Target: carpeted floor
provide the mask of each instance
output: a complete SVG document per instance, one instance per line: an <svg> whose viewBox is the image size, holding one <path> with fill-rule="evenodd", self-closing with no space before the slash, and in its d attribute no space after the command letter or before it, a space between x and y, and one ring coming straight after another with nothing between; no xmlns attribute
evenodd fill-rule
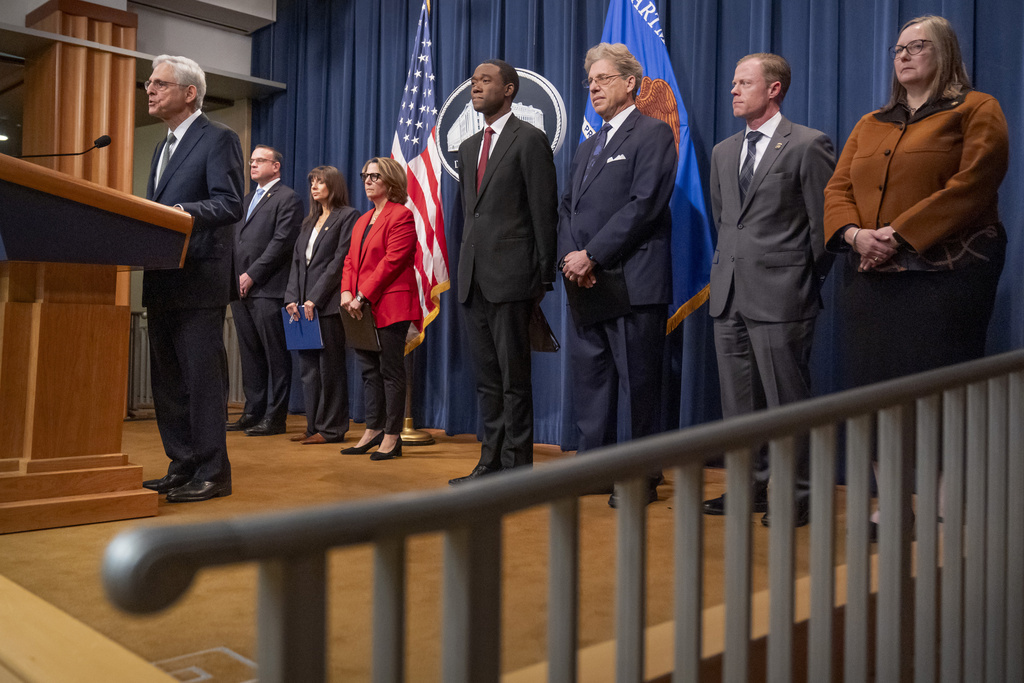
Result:
<svg viewBox="0 0 1024 683"><path fill-rule="evenodd" d="M170 671L191 671L193 665L212 673L211 683L251 680L255 648L256 567L230 567L203 572L182 601L159 615L140 617L123 614L106 601L98 572L104 548L118 532L140 525L185 523L386 495L398 492L446 487L448 478L468 473L476 463L480 446L470 434L452 437L434 430L435 445L404 449L404 458L373 463L367 456L341 456L338 445L301 446L288 438L304 429L304 417L290 416L288 435L250 437L234 432L228 434L234 493L231 497L195 504L160 504L158 517L0 536L0 573L147 659ZM548 513L543 508L512 516L505 524L502 670L508 673L545 659L545 629ZM333 552L330 559L330 681L369 681L370 636L371 554L369 547ZM605 495L582 498L580 629L581 647L613 637L615 511L609 508ZM439 681L441 537L413 538L408 547L407 632L407 681ZM672 484L670 472L667 483L659 489L660 500L648 508L648 625L666 622L672 617ZM164 475L166 463L154 420L126 421L122 446L134 463L143 465L146 479ZM724 517L705 519L705 606L722 600ZM754 590L767 587L767 531L753 516ZM809 527L798 530L797 572L806 575ZM706 493L711 497L724 489L724 471L706 471ZM568 455L552 446L535 447L537 465ZM346 444L354 443L363 427L354 423ZM844 505L837 499L838 526L842 524Z"/></svg>

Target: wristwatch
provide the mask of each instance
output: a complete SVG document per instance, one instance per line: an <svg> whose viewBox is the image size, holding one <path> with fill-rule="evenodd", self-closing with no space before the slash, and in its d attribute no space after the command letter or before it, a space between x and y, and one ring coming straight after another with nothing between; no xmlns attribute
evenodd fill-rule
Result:
<svg viewBox="0 0 1024 683"><path fill-rule="evenodd" d="M369 302L367 298L362 295L362 293L357 293L357 294L355 298L361 305L367 305Z"/></svg>

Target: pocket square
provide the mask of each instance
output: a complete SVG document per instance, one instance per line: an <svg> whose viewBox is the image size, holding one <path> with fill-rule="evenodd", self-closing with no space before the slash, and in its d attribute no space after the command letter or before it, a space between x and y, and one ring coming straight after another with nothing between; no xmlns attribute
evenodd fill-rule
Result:
<svg viewBox="0 0 1024 683"><path fill-rule="evenodd" d="M610 163L623 160L627 160L624 154L620 154L615 157L610 158L606 160L606 163Z"/></svg>

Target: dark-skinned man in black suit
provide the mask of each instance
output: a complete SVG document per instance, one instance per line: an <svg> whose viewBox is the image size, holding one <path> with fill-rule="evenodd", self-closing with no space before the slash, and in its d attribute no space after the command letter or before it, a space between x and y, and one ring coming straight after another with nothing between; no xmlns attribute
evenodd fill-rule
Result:
<svg viewBox="0 0 1024 683"><path fill-rule="evenodd" d="M205 73L192 59L163 55L154 59L154 69L146 85L149 113L163 121L169 129L168 137L155 149L146 198L178 209L193 216L193 228L182 268L144 272L143 305L147 307L151 366L151 381L158 427L170 464L165 477L144 482L145 487L167 495L168 502L195 502L232 494L231 470L226 447L227 360L223 341L223 325L232 287L231 257L232 227L241 217L243 162L238 136L228 128L210 121L201 111L206 88Z"/></svg>
<svg viewBox="0 0 1024 683"><path fill-rule="evenodd" d="M459 149L460 186L465 218L458 270L458 289L476 372L483 436L480 461L470 474L450 480L449 484L459 484L508 469L532 465L534 424L529 331L530 318L554 279L554 259L557 218L557 184L552 152L545 133L512 115L511 104L519 88L519 77L514 68L500 59L482 62L473 73L471 94L474 109L484 115L485 129L464 140Z"/></svg>
<svg viewBox="0 0 1024 683"><path fill-rule="evenodd" d="M267 145L256 145L250 161L250 176L258 186L243 199L244 218L235 225L233 260L238 299L231 302L232 316L238 335L245 405L241 418L227 425L228 431L244 430L247 436L265 436L285 433L292 372L292 359L287 347L281 313L294 245L300 230L304 213L302 202L294 191L280 181L282 154Z"/></svg>

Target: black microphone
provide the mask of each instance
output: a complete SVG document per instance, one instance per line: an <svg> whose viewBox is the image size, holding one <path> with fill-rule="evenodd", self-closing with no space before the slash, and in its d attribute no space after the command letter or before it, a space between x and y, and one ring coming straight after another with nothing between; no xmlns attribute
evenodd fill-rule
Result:
<svg viewBox="0 0 1024 683"><path fill-rule="evenodd" d="M106 147L111 144L112 141L109 135L102 135L94 141L94 145L85 151L73 153L22 155L15 158L21 159L47 157L53 157L74 156L83 155L94 149Z"/></svg>

